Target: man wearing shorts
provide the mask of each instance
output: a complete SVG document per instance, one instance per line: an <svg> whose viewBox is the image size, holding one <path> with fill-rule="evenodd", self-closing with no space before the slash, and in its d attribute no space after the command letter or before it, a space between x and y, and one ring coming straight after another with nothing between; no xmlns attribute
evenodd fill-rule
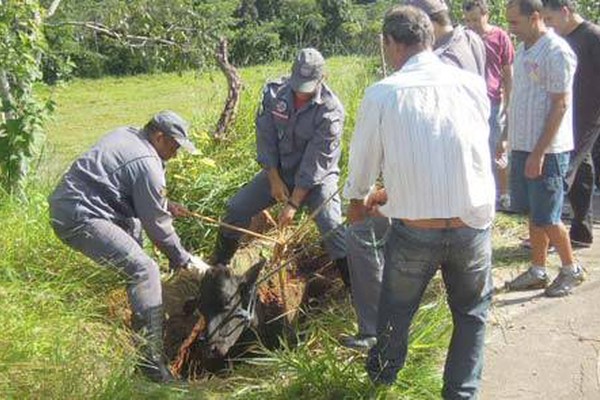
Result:
<svg viewBox="0 0 600 400"><path fill-rule="evenodd" d="M577 62L574 54L567 42L555 33L547 28L542 17L543 5L541 0L510 0L507 6L507 18L511 32L521 41L517 50L514 65L514 82L508 109L508 132L511 151L511 181L512 209L529 215L529 231L531 242L531 267L506 285L509 290L520 290L545 289L545 295L552 297L566 296L583 281L583 269L575 263L568 232L561 220L564 192L564 180L569 164L569 154L573 147L572 110L572 85ZM545 266L549 243L554 245L560 257L562 266L558 275L550 285Z"/></svg>

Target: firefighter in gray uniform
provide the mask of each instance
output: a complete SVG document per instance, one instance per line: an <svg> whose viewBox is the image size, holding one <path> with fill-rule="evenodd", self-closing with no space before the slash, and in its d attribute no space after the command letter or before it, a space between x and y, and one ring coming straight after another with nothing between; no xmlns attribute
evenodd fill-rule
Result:
<svg viewBox="0 0 600 400"><path fill-rule="evenodd" d="M264 168L229 201L224 222L246 229L250 224L251 218L262 210L278 202L286 202L279 218L280 227L287 225L300 207L306 205L312 212L330 198L338 190L339 165L344 117L343 106L333 92L323 83L325 62L321 54L315 49L307 48L300 51L292 66L292 74L289 79L268 83L264 89L262 101L256 119L257 162ZM327 252L341 274L345 284L349 283L346 258L346 251L339 195L335 194L322 208L315 219ZM241 234L223 227L219 233L213 259L216 264L228 265L238 247Z"/></svg>
<svg viewBox="0 0 600 400"><path fill-rule="evenodd" d="M183 248L172 224L172 215L183 216L189 212L184 206L168 202L165 197L165 181L164 162L175 156L180 146L192 152L196 150L187 137L187 123L178 115L168 110L155 115L142 130L131 127L121 127L109 133L87 152L74 162L49 198L51 224L56 234L64 243L99 263L115 267L126 274L129 279L127 291L132 311L132 325L135 331L147 337L141 347L144 360L140 365L141 371L153 381L168 382L172 377L165 363L162 353L162 331L163 315L161 285L158 264L144 252L142 245L142 227L150 239L168 258L171 269L192 267L202 269L207 266Z"/></svg>

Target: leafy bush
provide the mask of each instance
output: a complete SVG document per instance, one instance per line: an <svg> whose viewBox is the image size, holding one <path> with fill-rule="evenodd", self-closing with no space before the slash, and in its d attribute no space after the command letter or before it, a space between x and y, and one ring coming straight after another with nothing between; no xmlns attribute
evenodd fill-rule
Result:
<svg viewBox="0 0 600 400"><path fill-rule="evenodd" d="M235 65L250 65L261 64L280 59L282 53L281 46L282 46L279 34L274 27L275 23L269 22L264 24L250 23L235 31L235 35L232 41L231 58Z"/></svg>

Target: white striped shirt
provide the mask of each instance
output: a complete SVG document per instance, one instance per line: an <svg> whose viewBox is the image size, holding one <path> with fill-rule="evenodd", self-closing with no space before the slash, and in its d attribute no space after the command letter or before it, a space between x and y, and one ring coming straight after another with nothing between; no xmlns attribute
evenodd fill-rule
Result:
<svg viewBox="0 0 600 400"><path fill-rule="evenodd" d="M349 175L343 194L348 199L364 199L381 173L388 196L388 202L379 209L386 217L407 219L450 218L458 217L472 228L486 228L494 217L495 193L488 142L489 131L488 118L490 111L485 82L481 77L443 63L432 52L422 52L410 58L399 71L368 88L362 102L350 148Z"/></svg>
<svg viewBox="0 0 600 400"><path fill-rule="evenodd" d="M522 42L519 46L515 55L513 82L508 111L508 123L509 143L512 150L525 151L529 152L533 151L540 137L542 136L551 105L550 94L555 93L569 93L568 107L562 119L558 132L545 153L558 153L573 150L572 109L571 100L573 79L577 63L575 55L566 41L552 31L549 31L526 50Z"/></svg>

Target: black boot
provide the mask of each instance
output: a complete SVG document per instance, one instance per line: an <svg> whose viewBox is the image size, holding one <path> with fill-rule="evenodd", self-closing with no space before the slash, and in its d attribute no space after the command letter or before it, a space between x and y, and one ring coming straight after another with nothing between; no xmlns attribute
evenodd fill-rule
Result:
<svg viewBox="0 0 600 400"><path fill-rule="evenodd" d="M155 382L162 383L174 382L174 379L166 363L163 351L163 306L157 306L149 309L142 313L134 313L132 320L132 326L134 331L140 336L138 345L142 358L139 363L138 368L147 378Z"/></svg>
<svg viewBox="0 0 600 400"><path fill-rule="evenodd" d="M349 272L347 259L348 258L344 257L339 259L334 260L335 268L339 271L340 275L345 287L349 289L351 286L351 284Z"/></svg>
<svg viewBox="0 0 600 400"><path fill-rule="evenodd" d="M223 235L222 231L219 231L217 238L215 249L213 256L211 261L214 266L218 265L227 266L230 262L233 257L239 246L239 240L237 239L229 238Z"/></svg>

